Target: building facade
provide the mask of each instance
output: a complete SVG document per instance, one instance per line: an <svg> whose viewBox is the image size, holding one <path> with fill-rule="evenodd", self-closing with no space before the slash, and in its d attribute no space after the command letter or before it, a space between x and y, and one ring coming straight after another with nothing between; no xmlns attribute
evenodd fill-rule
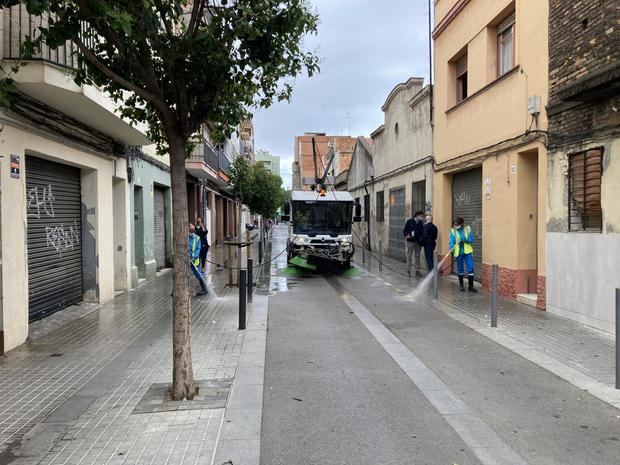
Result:
<svg viewBox="0 0 620 465"><path fill-rule="evenodd" d="M67 74L67 68L77 67L77 59L61 46L57 51L44 48L40 57L36 57L14 75L19 93L10 110L0 111L1 146L4 156L0 158L0 181L2 194L0 204L1 248L2 262L1 267L0 354L26 341L30 322L82 301L103 303L113 298L116 291L129 289L131 285L132 252L130 214L131 189L129 184L128 147L150 144L144 134L117 116L112 102L97 88L76 85ZM19 57L20 44L36 22L20 4L4 10L2 17L2 66L7 67Z"/></svg>
<svg viewBox="0 0 620 465"><path fill-rule="evenodd" d="M448 253L448 233L454 217L463 217L475 232L474 257L476 278L489 288L492 264L499 265L499 290L503 296L520 299L539 308L545 308L546 279L545 254L547 160L546 144L548 85L548 2L521 0L436 0L435 5L435 27L433 33L435 55L434 146L435 164L434 197L434 218L440 232L438 252L443 255Z"/></svg>
<svg viewBox="0 0 620 465"><path fill-rule="evenodd" d="M577 3L564 0L550 0L549 5L549 78L550 94L548 107L549 123L547 251L547 310L612 333L614 332L615 289L620 287L620 203L620 42L618 1L610 0L590 0Z"/></svg>
<svg viewBox="0 0 620 465"><path fill-rule="evenodd" d="M406 220L417 210L432 211L433 176L432 137L430 95L430 86L423 87L423 78L411 78L405 82L398 84L389 94L382 108L385 122L371 134L371 140L358 137L348 175L348 190L362 205L363 221L354 225L356 243L370 248L374 253L382 247L382 254L401 261L405 260L406 243L402 233Z"/></svg>
<svg viewBox="0 0 620 465"><path fill-rule="evenodd" d="M294 158L292 170L292 182L293 190L310 190L315 183L315 178L323 175L328 163L327 157L330 143L334 145L335 153L334 159L328 170L329 181L333 184L336 176L349 168L356 139L348 136L330 136L323 133L306 133L304 136L295 136L294 149ZM312 144L313 138L315 142L316 152L316 169L315 167L314 156Z"/></svg>
<svg viewBox="0 0 620 465"><path fill-rule="evenodd" d="M135 288L141 280L148 280L154 278L157 272L172 265L172 200L168 157L163 157L147 153L142 150L136 150L135 154L129 160L130 206L129 204L132 249L131 258L131 287Z"/></svg>
<svg viewBox="0 0 620 465"><path fill-rule="evenodd" d="M264 165L267 170L276 175L280 176L280 157L272 155L268 152L260 150L255 153L256 162Z"/></svg>

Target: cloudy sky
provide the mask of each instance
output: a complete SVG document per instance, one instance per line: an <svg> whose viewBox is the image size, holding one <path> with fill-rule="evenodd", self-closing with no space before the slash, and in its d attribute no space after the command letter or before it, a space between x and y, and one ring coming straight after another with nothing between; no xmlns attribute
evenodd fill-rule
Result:
<svg viewBox="0 0 620 465"><path fill-rule="evenodd" d="M406 81L410 76L421 76L428 80L428 0L312 0L320 16L319 35L306 39L305 47L310 50L316 50L321 59L321 72L312 78L301 76L297 78L291 103L281 103L255 113L255 148L266 150L281 157L281 174L286 186L290 187L291 165L293 158L294 137L309 131L326 132L332 135L346 135L350 132L351 136L368 135L384 121L380 108L390 91L397 83Z"/></svg>

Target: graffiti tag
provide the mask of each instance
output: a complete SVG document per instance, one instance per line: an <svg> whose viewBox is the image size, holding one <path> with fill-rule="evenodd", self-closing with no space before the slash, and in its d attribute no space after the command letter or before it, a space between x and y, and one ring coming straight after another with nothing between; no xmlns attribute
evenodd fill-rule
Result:
<svg viewBox="0 0 620 465"><path fill-rule="evenodd" d="M27 194L27 211L29 216L40 218L42 214L52 218L55 216L54 209L54 198L51 185L43 186L44 187L35 186L30 189Z"/></svg>
<svg viewBox="0 0 620 465"><path fill-rule="evenodd" d="M62 223L58 225L50 226L46 226L46 235L47 247L53 247L61 256L64 251L75 248L73 247L81 242L77 224L74 220L74 224L66 226Z"/></svg>
<svg viewBox="0 0 620 465"><path fill-rule="evenodd" d="M473 233L476 238L481 240L483 238L482 223L482 218L478 217L473 222L471 226L472 230Z"/></svg>
<svg viewBox="0 0 620 465"><path fill-rule="evenodd" d="M465 192L460 192L462 193L455 194L454 197L454 204L456 208L459 208L467 205L471 203L471 197L469 193Z"/></svg>

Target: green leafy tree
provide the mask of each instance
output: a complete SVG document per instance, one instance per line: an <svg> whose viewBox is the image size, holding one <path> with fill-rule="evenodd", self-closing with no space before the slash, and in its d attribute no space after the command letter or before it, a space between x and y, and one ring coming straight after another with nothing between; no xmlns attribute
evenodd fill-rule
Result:
<svg viewBox="0 0 620 465"><path fill-rule="evenodd" d="M280 176L270 172L261 163L251 164L244 158L239 157L234 162L231 168L230 179L231 191L247 205L252 212L267 218L275 215L279 207L283 204L285 192L282 188L282 180Z"/></svg>
<svg viewBox="0 0 620 465"><path fill-rule="evenodd" d="M23 58L27 59L40 52L43 42L54 48L71 41L77 50L79 65L73 76L77 84L99 86L117 102L120 114L134 122L148 123L150 140L157 142L160 153L169 152L173 201L174 269L173 278L173 395L175 399L191 399L196 393L191 360L187 224L188 220L186 188L185 159L192 147L190 142L206 124L216 138L223 139L253 108L270 106L274 101L290 99L292 89L291 79L305 71L310 75L318 71L318 58L301 47L304 36L316 32L318 18L307 0L176 0L70 1L24 0L27 11L35 15L49 15L51 20L43 26L35 27L23 45ZM0 87L0 102L8 106L17 92L11 74L19 71L13 68ZM13 0L2 2L3 8L18 3Z"/></svg>

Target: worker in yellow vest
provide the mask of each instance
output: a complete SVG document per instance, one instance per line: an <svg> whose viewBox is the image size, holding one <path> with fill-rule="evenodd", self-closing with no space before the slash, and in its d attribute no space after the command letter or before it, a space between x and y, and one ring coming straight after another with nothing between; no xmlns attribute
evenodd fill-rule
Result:
<svg viewBox="0 0 620 465"><path fill-rule="evenodd" d="M457 267L460 291L465 291L464 284L464 265L466 266L468 275L468 290L474 293L478 291L474 288L474 280L473 243L474 237L470 226L465 226L463 217L459 217L454 220L453 227L450 231L449 245L457 262Z"/></svg>

